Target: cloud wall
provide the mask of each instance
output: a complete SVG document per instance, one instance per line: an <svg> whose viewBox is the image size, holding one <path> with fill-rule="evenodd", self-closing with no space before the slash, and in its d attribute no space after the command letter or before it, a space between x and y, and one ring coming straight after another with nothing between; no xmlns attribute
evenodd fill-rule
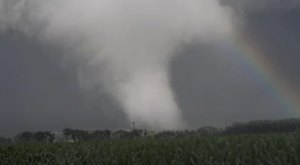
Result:
<svg viewBox="0 0 300 165"><path fill-rule="evenodd" d="M230 10L220 5L217 0L120 0L44 0L0 0L0 29L3 33L14 32L20 32L30 38L34 38L45 44L59 45L65 48L67 57L78 60L78 80L83 89L98 89L94 87L101 85L106 93L114 97L121 106L130 121L135 121L146 127L154 129L171 129L184 128L184 122L181 117L181 111L178 107L169 81L169 66L174 53L181 45L191 42L195 39L205 42L222 39L231 34L232 28Z"/></svg>

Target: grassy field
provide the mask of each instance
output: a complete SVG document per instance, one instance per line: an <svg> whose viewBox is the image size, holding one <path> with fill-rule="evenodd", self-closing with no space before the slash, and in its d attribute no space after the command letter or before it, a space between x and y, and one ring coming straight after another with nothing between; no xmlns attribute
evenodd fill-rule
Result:
<svg viewBox="0 0 300 165"><path fill-rule="evenodd" d="M300 136L295 134L271 134L267 135L251 135L229 136L215 136L195 138L180 138L156 139L146 138L127 140L113 140L94 142L64 143L42 144L26 144L0 145L0 157L1 165L7 164L11 165L16 164L24 165L22 164L72 164L76 165L87 164L95 164L99 165L104 164L109 165L113 164L118 165L145 165L149 164L156 165L182 165L205 164L211 164L220 165L226 164L230 165L237 164L248 165L246 164L257 165L262 164L279 165L300 164Z"/></svg>

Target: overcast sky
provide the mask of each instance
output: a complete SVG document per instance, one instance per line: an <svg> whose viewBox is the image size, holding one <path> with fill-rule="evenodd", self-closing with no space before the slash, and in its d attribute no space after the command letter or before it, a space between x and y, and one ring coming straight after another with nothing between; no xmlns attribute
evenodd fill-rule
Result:
<svg viewBox="0 0 300 165"><path fill-rule="evenodd" d="M120 129L129 128L130 124L120 106L108 95L101 91L101 85L87 90L80 87L78 81L78 67L75 61L66 59L65 48L58 45L43 44L36 40L13 31L0 34L0 135L11 135L26 130L61 130L67 127L83 129ZM197 128L207 125L223 127L237 121L245 121L261 119L272 119L297 117L286 109L268 90L264 90L266 86L254 78L249 73L239 59L227 58L228 53L233 53L224 48L221 43L207 44L200 41L195 42L184 46L176 52L176 56L171 62L171 83L184 119L190 128ZM260 4L246 4L238 0L228 0L225 4L231 6L238 21L240 27L253 36L256 43L263 49L264 55L275 67L279 77L287 80L293 89L300 92L300 67L299 63L300 43L300 7L296 1L286 5L275 3L271 0ZM139 127L139 123L135 124Z"/></svg>

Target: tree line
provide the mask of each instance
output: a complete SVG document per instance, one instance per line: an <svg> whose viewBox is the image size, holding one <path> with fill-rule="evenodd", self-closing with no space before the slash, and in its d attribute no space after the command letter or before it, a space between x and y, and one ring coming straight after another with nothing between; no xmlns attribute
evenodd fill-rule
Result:
<svg viewBox="0 0 300 165"><path fill-rule="evenodd" d="M55 134L49 131L43 131L33 132L25 131L15 136L13 140L15 142L25 143L30 142L47 142L51 143L54 142L55 138Z"/></svg>
<svg viewBox="0 0 300 165"><path fill-rule="evenodd" d="M224 131L223 130L223 134L242 134L261 133L285 133L298 131L300 128L300 119L299 119L294 118L294 119L274 120L260 120L252 121L244 123L235 123L230 126L226 127Z"/></svg>
<svg viewBox="0 0 300 165"><path fill-rule="evenodd" d="M213 127L202 127L197 130L190 130L176 131L168 130L157 132L150 131L145 129L134 129L130 131L122 130L117 131L105 130L95 130L91 131L74 129L67 128L62 130L61 135L63 136L58 140L57 134L49 131L42 131L32 132L26 131L21 133L17 135L13 138L8 138L0 137L0 143L9 143L13 142L20 143L37 142L41 142L50 143L59 141L69 142L94 141L106 140L117 139L132 139L145 137L160 138L172 138L191 137L195 137L215 135L235 135L240 134L263 133L286 133L291 132L300 131L300 119L286 119L282 120L260 120L241 123L235 123L222 129Z"/></svg>

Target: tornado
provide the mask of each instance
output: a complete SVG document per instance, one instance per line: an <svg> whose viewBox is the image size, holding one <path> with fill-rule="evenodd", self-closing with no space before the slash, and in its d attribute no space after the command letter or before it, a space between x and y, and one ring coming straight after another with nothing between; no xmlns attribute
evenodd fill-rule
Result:
<svg viewBox="0 0 300 165"><path fill-rule="evenodd" d="M186 123L181 116L181 112L171 85L169 72L170 64L178 49L183 45L198 40L205 43L214 40L224 39L232 33L232 18L230 9L222 6L218 0L83 0L0 0L0 33L7 33L16 30L31 39L35 39L44 44L58 45L65 48L65 55L78 62L78 81L83 89L101 85L106 93L114 98L117 103L121 106L129 121L134 121L147 128L156 129L178 129L186 127Z"/></svg>

